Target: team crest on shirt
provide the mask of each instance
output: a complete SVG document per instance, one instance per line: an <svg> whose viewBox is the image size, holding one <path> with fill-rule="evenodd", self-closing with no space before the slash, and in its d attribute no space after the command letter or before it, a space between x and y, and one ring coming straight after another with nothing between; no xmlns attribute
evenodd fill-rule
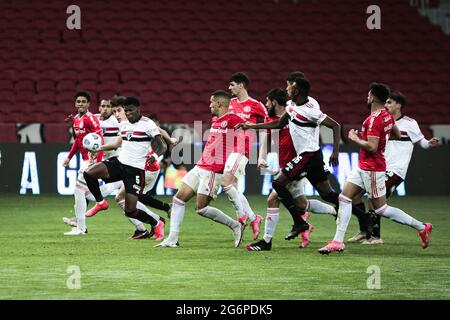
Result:
<svg viewBox="0 0 450 320"><path fill-rule="evenodd" d="M226 121L222 121L221 123L221 127L224 128L226 128L228 124L228 122Z"/></svg>
<svg viewBox="0 0 450 320"><path fill-rule="evenodd" d="M126 136L127 140L130 140L132 136L133 132L131 131L127 131Z"/></svg>
<svg viewBox="0 0 450 320"><path fill-rule="evenodd" d="M251 111L251 107L249 106L246 106L246 108L245 106L243 110L245 110L243 111L249 113Z"/></svg>

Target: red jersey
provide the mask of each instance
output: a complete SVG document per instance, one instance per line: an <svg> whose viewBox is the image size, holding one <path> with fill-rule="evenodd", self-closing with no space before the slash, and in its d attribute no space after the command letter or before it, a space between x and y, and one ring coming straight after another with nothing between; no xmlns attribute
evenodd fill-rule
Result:
<svg viewBox="0 0 450 320"><path fill-rule="evenodd" d="M158 160L154 161L154 162L150 164L148 160L149 159L147 159L144 170L154 172L160 170L160 166L158 162ZM152 149L148 154L149 157L152 156L156 159L158 158L158 156Z"/></svg>
<svg viewBox="0 0 450 320"><path fill-rule="evenodd" d="M284 168L288 162L297 156L297 154L293 144L289 129L289 123L286 126L278 131L278 141L273 141L276 143L278 142L278 150L279 164L280 168ZM281 117L275 116L273 117L266 117L265 122L269 122L277 120ZM272 139L274 139L273 130L268 130L267 134L272 132Z"/></svg>
<svg viewBox="0 0 450 320"><path fill-rule="evenodd" d="M73 145L68 156L69 160L73 157L79 148L83 160L89 160L88 151L83 147L82 142L84 137L89 133L96 133L100 135L103 139L102 129L100 125L99 119L94 115L88 111L80 117L78 113L73 119L73 128L75 135L75 140ZM101 161L104 152L99 152L97 157L97 161Z"/></svg>
<svg viewBox="0 0 450 320"><path fill-rule="evenodd" d="M236 115L231 113L228 113L219 118L215 117L212 119L212 123L208 139L204 148L201 159L197 163L198 166L206 170L218 173L223 173L226 161L230 154L235 151L238 138L242 139L242 134L243 130L235 130L234 127L240 123L246 123L243 119Z"/></svg>
<svg viewBox="0 0 450 320"><path fill-rule="evenodd" d="M230 100L229 112L236 114L247 122L254 124L259 122L263 122L267 116L267 111L263 104L255 99L249 98L245 101L241 102L235 97ZM243 154L248 158L249 158L252 145L256 138L256 132L252 131L247 131L245 134L245 150L236 150L240 153Z"/></svg>
<svg viewBox="0 0 450 320"><path fill-rule="evenodd" d="M384 108L375 112L374 112L368 117L367 117L362 126L361 133L361 139L368 141L368 136L379 137L378 149L374 153L370 153L361 147L360 151L359 168L368 171L377 171L381 172L386 171L386 162L384 156L386 143L389 139L393 125L395 124L395 120L391 114Z"/></svg>

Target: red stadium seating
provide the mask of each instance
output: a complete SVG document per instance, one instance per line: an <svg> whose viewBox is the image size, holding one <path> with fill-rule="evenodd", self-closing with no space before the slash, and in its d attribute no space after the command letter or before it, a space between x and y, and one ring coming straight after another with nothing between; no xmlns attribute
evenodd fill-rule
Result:
<svg viewBox="0 0 450 320"><path fill-rule="evenodd" d="M450 38L409 5L410 0L392 1L378 1L378 5L389 4L389 14L383 15L382 30L369 31L366 27L364 15L370 0L348 0L344 2L324 0L308 0L295 2L290 0L274 1L203 0L186 2L182 1L91 1L81 0L76 3L83 8L82 30L69 30L65 28L60 1L48 1L41 3L33 1L1 1L0 8L8 21L0 21L3 31L0 36L0 57L3 66L0 76L0 90L6 104L0 122L9 124L26 121L33 122L60 123L69 112L74 112L73 95L76 89L90 90L93 98L91 105L94 112L99 99L119 93L136 95L141 98L145 111L158 114L162 121L192 123L195 118L209 121L209 96L214 90L227 89L229 76L236 71L246 71L251 79L249 91L254 98L264 101L266 92L275 87L285 88L285 79L288 73L295 70L304 71L312 84L312 95L318 99L324 111L341 123L361 123L369 82L376 81L388 83L393 89L402 91L408 98L407 113L418 120L425 129L432 123L450 123L448 108L450 85ZM96 14L105 8L105 2L108 8L107 12ZM30 110L32 114L25 114L19 110ZM37 116L41 109L46 117Z"/></svg>

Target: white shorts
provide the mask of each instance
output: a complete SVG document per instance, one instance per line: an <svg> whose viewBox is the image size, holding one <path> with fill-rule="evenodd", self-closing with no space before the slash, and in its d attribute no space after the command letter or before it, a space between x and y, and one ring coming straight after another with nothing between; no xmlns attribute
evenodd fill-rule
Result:
<svg viewBox="0 0 450 320"><path fill-rule="evenodd" d="M347 179L347 181L352 183L356 185L365 190L368 194L368 198L379 198L386 195L386 184L385 180L386 180L385 172L369 171L361 170L359 167L355 170L351 171Z"/></svg>
<svg viewBox="0 0 450 320"><path fill-rule="evenodd" d="M160 171L160 170L156 171L145 171L145 185L143 190L143 194L144 194L151 190L154 186L158 178Z"/></svg>
<svg viewBox="0 0 450 320"><path fill-rule="evenodd" d="M84 171L92 164L94 163L89 160L82 160L80 164L80 168L78 172L78 176L77 179L81 184L86 185L86 182L84 178Z"/></svg>
<svg viewBox="0 0 450 320"><path fill-rule="evenodd" d="M306 178L303 178L297 181L292 181L291 183L288 187L288 189L294 199L305 195L304 188L305 190L305 185L306 185L308 181Z"/></svg>
<svg viewBox="0 0 450 320"><path fill-rule="evenodd" d="M248 162L248 158L244 155L237 153L231 153L228 157L226 162L225 164L224 173L228 173L229 172L238 179L242 176L246 175L245 174L245 169Z"/></svg>
<svg viewBox="0 0 450 320"><path fill-rule="evenodd" d="M305 195L305 194L304 190L307 183L308 182L306 178L303 178L299 180L295 180L290 183L287 188L291 194L294 199ZM281 170L274 178L274 180L280 176L281 174Z"/></svg>
<svg viewBox="0 0 450 320"><path fill-rule="evenodd" d="M192 188L196 193L206 195L210 197L216 199L218 191L221 185L222 174L206 170L196 166L191 170L183 177L182 182Z"/></svg>

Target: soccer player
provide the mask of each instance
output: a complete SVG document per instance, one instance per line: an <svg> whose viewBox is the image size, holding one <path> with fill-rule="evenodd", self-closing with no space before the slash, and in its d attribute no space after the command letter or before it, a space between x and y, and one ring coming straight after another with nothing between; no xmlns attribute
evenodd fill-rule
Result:
<svg viewBox="0 0 450 320"><path fill-rule="evenodd" d="M234 240L234 246L238 247L242 240L242 233L244 226L239 222L231 218L218 209L209 205L211 201L216 198L219 189L227 158L234 149L235 141L234 127L239 123L243 123L245 120L234 114L229 112L230 95L224 91L215 91L210 98L210 109L213 116L210 133L201 158L193 169L189 171L183 179L181 187L173 198L173 204L170 225L170 234L164 241L157 245L163 247L178 247L180 229L184 216L186 203L196 195L196 212L200 215L216 222L227 226L232 229Z"/></svg>
<svg viewBox="0 0 450 320"><path fill-rule="evenodd" d="M278 194L273 189L267 200L268 205L265 223L265 233L263 239L257 242L245 246L250 251L256 251L271 250L272 244L272 238L279 220L279 208L280 202L278 199ZM297 207L302 208L305 212L302 217L306 222L308 213L305 208L308 208L316 213L320 213L336 215L337 213L334 207L316 200L307 200L304 194L304 188L307 180L304 178L298 181L292 181L288 188L296 203ZM265 122L277 120L286 112L287 93L283 90L278 88L270 91L266 98L266 107L268 111L268 117ZM289 126L287 125L278 131L278 140L274 141L278 146L279 164L280 168L284 168L289 161L297 156L289 131ZM258 167L262 170L266 170L267 166L265 159L267 152L267 141L264 137L258 161ZM309 243L309 234L312 230L312 224L309 229L301 233L302 239L301 248L307 247ZM275 130L267 132L274 138ZM274 175L278 175L280 170L277 171Z"/></svg>
<svg viewBox="0 0 450 320"><path fill-rule="evenodd" d="M126 117L122 105L118 106L116 104L119 100L122 104L125 98L121 99L122 98L116 99L114 98L110 100L102 99L99 108L100 113L95 115L99 120L103 135L105 145L113 142L117 137L119 133L119 122L127 118ZM84 222L86 216L89 217L94 216L89 214L81 214L82 212L86 213L87 205L87 201L95 201L95 199L87 187L83 177L78 180L79 188L80 189L84 190L84 198L81 198L76 192L75 203L76 212L80 213L78 220L83 220ZM123 184L120 180L112 183L103 184L100 188L102 196L106 197L115 190L122 190ZM138 220L129 218L130 222L135 226L137 231L141 231L144 235L148 235L149 233L143 224ZM104 151L103 160L107 160L118 156L119 152L119 149ZM63 221L67 224L75 228L77 227L77 217L71 219L64 217ZM118 116L112 116L114 111ZM145 211L147 209L141 204ZM118 196L120 197L121 193L119 191ZM163 237L163 230L160 236ZM116 109L121 109L121 113ZM134 239L132 236L130 239Z"/></svg>
<svg viewBox="0 0 450 320"><path fill-rule="evenodd" d="M107 183L122 180L125 188L125 200L124 207L125 215L156 227L157 221L143 210L137 208L138 195L142 193L145 185L145 166L156 161L156 156L147 157L151 146L158 156L166 151L167 146L163 139L157 126L149 119L141 115L140 110L140 103L138 99L134 97L127 97L124 103L124 109L127 120L120 123L120 135L118 139L122 148L118 158L114 158L96 164L90 167L85 171L84 176L90 191L94 196L97 202L95 206L91 209L92 215L101 210L107 209L108 205L102 196L99 188L98 179L101 179ZM116 149L110 146L103 145L102 150Z"/></svg>
<svg viewBox="0 0 450 320"><path fill-rule="evenodd" d="M351 172L339 197L339 208L336 233L334 239L325 246L319 249L319 253L328 254L334 251L342 252L345 248L344 237L351 215L352 198L363 191L367 191L369 200L374 209L376 214L384 216L398 223L407 225L419 231L423 249L428 248L432 228L431 224L418 221L400 209L388 206L386 202L386 187L385 182L386 162L384 156L386 143L391 135L396 139L401 138L401 132L395 124L394 118L384 106L391 92L387 85L378 83L371 83L367 101L371 114L367 117L362 126L361 133L353 129L349 131L349 139L360 146L360 157L357 169Z"/></svg>
<svg viewBox="0 0 450 320"><path fill-rule="evenodd" d="M325 201L332 202L334 192L331 188L328 178L329 172L324 168L323 155L319 143L319 137L320 125L325 125L333 130L334 140L334 149L330 158L329 163L334 166L338 164L338 159L340 135L340 125L334 120L322 112L309 101L310 82L305 78L298 77L292 82L287 82L287 91L292 100L287 102L286 112L277 120L262 124L245 124L236 126L246 129L281 129L289 123L289 130L297 155L287 163L277 178L273 180L272 185L282 203L289 211L294 221L293 230L284 238L288 240L295 239L302 231L307 231L310 227L301 216L305 210L298 207L287 186L293 181L298 181L305 177L307 178Z"/></svg>
<svg viewBox="0 0 450 320"><path fill-rule="evenodd" d="M389 139L386 144L385 156L387 169L386 174L386 198L388 198L394 191L405 179L414 148L414 144L418 144L424 149L434 148L440 145L439 138L433 137L428 141L422 133L416 120L404 115L404 108L406 104L406 97L400 92L392 91L385 105L388 110L394 117L397 126L401 132L401 138L397 139ZM380 244L384 243L381 237L381 215L374 215L375 220L371 231L368 225L364 226L366 231L360 230L357 235L348 240L348 242L354 242L364 240L363 244ZM353 202L361 202L363 193L360 194L353 198Z"/></svg>
<svg viewBox="0 0 450 320"><path fill-rule="evenodd" d="M249 219L253 234L253 239L257 240L260 230L260 225L262 221L262 216L256 215L251 208L247 199L237 188L237 184L240 178L245 175L245 168L250 158L251 149L256 137L255 132L246 132L244 141L238 141L235 151L229 155L226 162L221 185L224 191L233 205L236 211L238 221L245 224ZM229 89L234 97L230 100L229 112L237 115L249 123L256 123L263 122L267 114L265 107L262 103L250 97L247 90L250 81L246 74L241 72L237 72L230 77L229 84Z"/></svg>
<svg viewBox="0 0 450 320"><path fill-rule="evenodd" d="M73 128L75 135L75 139L68 156L63 162L63 166L67 168L71 159L77 152L79 150L82 156L83 161L81 162L74 193L74 198L75 202L74 207L75 215L77 220L75 225L71 231L64 233L64 235L81 235L86 234L86 226L85 217L86 201L85 197L86 189L86 184L83 175L84 170L90 165L102 159L103 153L101 152L91 156L88 150L85 149L82 144L83 138L89 133L96 133L102 136L102 130L98 118L88 111L90 105L91 95L86 91L77 91L74 96L75 106L78 112L76 116L71 119Z"/></svg>
<svg viewBox="0 0 450 320"><path fill-rule="evenodd" d="M126 98L114 96L111 100L111 106L107 110L111 111L102 115L102 109L100 109L102 117L99 119L104 133L105 147L106 150L108 145L113 144L118 140L119 132L119 123L127 120L123 107ZM164 219L154 213L145 207L142 203L138 201L137 208L145 212L157 221L157 225L149 232L142 222L136 219L128 218L130 222L134 225L136 229L134 234L128 239L131 240L144 239L149 238L154 234L157 241L163 239L164 235ZM157 163L155 162L147 168L145 174L146 184L144 190L153 187L152 183L154 175L159 173L159 168ZM115 199L119 206L124 209L125 198L124 200L125 190L122 181L115 182L109 183L106 186L113 184L119 189ZM105 151L104 161L118 156L120 148L116 148L109 151ZM91 217L97 213L90 210L86 214L86 216ZM105 197L105 193L102 191L102 196Z"/></svg>

